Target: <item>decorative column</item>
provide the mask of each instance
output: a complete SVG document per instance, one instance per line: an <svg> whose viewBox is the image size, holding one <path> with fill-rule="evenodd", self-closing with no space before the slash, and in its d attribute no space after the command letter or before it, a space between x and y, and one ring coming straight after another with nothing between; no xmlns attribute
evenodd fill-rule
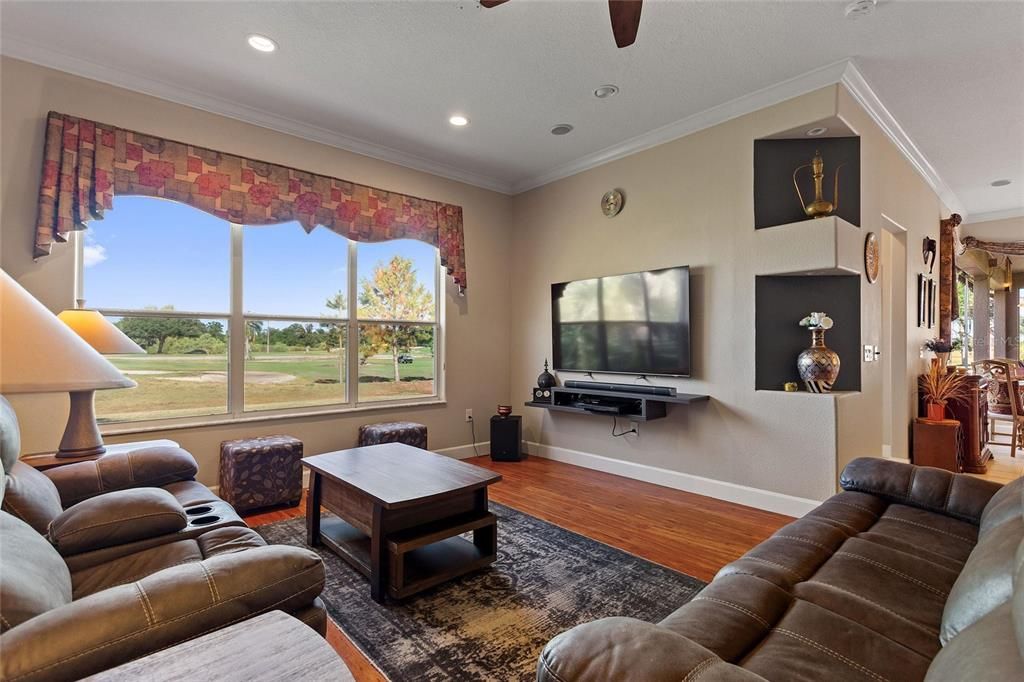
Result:
<svg viewBox="0 0 1024 682"><path fill-rule="evenodd" d="M989 359L993 357L990 346L990 303L989 299L990 293L988 276L975 276L973 280L973 310L960 311L961 318L970 315L973 319L973 339L974 361Z"/></svg>
<svg viewBox="0 0 1024 682"><path fill-rule="evenodd" d="M952 213L949 218L940 221L938 289L939 293L938 333L939 337L947 341L951 340L952 307L955 296L954 257L954 230L962 221L960 214ZM969 314L968 311L960 311L961 315Z"/></svg>
<svg viewBox="0 0 1024 682"><path fill-rule="evenodd" d="M1007 325L1007 308L1006 301L1009 297L1011 290L1001 290L992 291L993 299L993 326L994 330L993 339L993 347L990 349L992 358L1002 358L1007 357L1007 345L1009 334L1009 329Z"/></svg>

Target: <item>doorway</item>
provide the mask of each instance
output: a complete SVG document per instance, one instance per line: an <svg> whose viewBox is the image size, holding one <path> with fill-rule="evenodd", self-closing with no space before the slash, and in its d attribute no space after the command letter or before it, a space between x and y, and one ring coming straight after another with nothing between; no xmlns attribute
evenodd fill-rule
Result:
<svg viewBox="0 0 1024 682"><path fill-rule="evenodd" d="M906 230L883 214L881 240L882 267L880 275L881 295L881 312L880 357L882 376L882 453L884 457L904 459L909 458L909 426L911 419L911 398L907 396L908 376L907 314L909 296L908 291Z"/></svg>

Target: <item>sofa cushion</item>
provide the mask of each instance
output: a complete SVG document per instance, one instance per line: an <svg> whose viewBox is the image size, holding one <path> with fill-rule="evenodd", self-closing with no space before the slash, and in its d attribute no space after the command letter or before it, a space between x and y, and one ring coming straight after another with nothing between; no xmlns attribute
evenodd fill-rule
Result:
<svg viewBox="0 0 1024 682"><path fill-rule="evenodd" d="M163 446L155 446L106 454L94 460L80 462L59 467L47 471L47 475L56 483L63 505L67 507L102 493L118 490L141 487L161 487L174 482L194 479L198 469L195 459L189 452L179 447Z"/></svg>
<svg viewBox="0 0 1024 682"><path fill-rule="evenodd" d="M0 633L36 616L70 602L72 597L71 580L68 569L57 552L43 537L25 522L7 513L0 512L0 556L3 560L2 579L0 583Z"/></svg>
<svg viewBox="0 0 1024 682"><path fill-rule="evenodd" d="M871 534L883 535L896 539L913 548L913 553L922 550L938 554L955 562L956 570L960 569L969 556L978 539L978 529L977 525L941 514L910 506L899 504L890 504L878 521L870 530Z"/></svg>
<svg viewBox="0 0 1024 682"><path fill-rule="evenodd" d="M128 543L147 538L172 534L184 528L188 521L185 511L171 494L159 488L137 488L108 493L73 505L53 520L48 529L49 539L62 555L70 555Z"/></svg>
<svg viewBox="0 0 1024 682"><path fill-rule="evenodd" d="M1015 634L1012 610L1013 604L1006 602L966 628L937 654L928 671L924 682L1004 682L1024 679L1024 660L1021 647ZM1023 595L1019 598L1024 601L1024 590L1017 590ZM1019 611L1024 612L1023 602Z"/></svg>
<svg viewBox="0 0 1024 682"><path fill-rule="evenodd" d="M1017 564L1017 550L1024 540L1024 519L1018 517L991 528L976 546L954 586L944 609L940 637L943 644L947 644L962 631L985 616L1010 599L1013 589L1012 580Z"/></svg>
<svg viewBox="0 0 1024 682"><path fill-rule="evenodd" d="M1019 519L1024 517L1024 477L1021 477L1006 485L993 496L983 512L980 523L979 536L983 535L993 528L1011 519Z"/></svg>
<svg viewBox="0 0 1024 682"><path fill-rule="evenodd" d="M891 640L854 621L811 603L797 600L789 611L742 662L744 668L769 680L784 680L788 682L854 681L921 680L925 675L930 659Z"/></svg>
<svg viewBox="0 0 1024 682"><path fill-rule="evenodd" d="M45 535L50 522L63 511L58 491L50 479L44 474L23 462L17 461L7 471L3 501L3 509L26 522L40 534Z"/></svg>

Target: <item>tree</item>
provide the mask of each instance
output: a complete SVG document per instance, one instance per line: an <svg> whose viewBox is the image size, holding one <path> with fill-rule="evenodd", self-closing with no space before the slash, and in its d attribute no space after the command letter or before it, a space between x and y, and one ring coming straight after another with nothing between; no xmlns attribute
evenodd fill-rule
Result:
<svg viewBox="0 0 1024 682"><path fill-rule="evenodd" d="M253 360L253 353L252 349L254 345L259 339L263 331L263 322L256 320L250 320L246 322L246 359Z"/></svg>
<svg viewBox="0 0 1024 682"><path fill-rule="evenodd" d="M199 320L187 318L159 317L124 317L115 325L130 338L141 346L146 347L156 346L156 354L162 354L166 340L173 337L192 338L201 336L208 328ZM174 308L164 308L170 311Z"/></svg>
<svg viewBox="0 0 1024 682"><path fill-rule="evenodd" d="M412 260L395 255L388 264L379 264L375 267L372 278L360 280L359 313L360 318L387 320L427 320L434 309L433 295L417 279ZM400 381L399 355L417 343L421 328L415 325L395 324L391 325L368 325L360 334L360 356L364 351L364 337L366 351L389 349L392 356L395 383Z"/></svg>

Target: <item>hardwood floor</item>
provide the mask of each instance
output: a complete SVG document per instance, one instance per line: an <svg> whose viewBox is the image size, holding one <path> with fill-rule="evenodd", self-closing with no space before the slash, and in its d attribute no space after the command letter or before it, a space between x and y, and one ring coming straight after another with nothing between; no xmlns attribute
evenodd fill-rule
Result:
<svg viewBox="0 0 1024 682"><path fill-rule="evenodd" d="M790 517L536 457L520 462L491 462L487 456L464 460L501 473L504 480L490 487L490 499L657 563L707 581L711 580L720 567L735 559L790 521ZM385 679L334 624L329 622L328 641L343 658L359 682L380 682ZM245 517L251 527L303 515L304 502L298 507L271 511Z"/></svg>
<svg viewBox="0 0 1024 682"><path fill-rule="evenodd" d="M1003 484L1008 483L1024 475L1024 452L1018 451L1016 457L1010 457L1010 446L990 442L988 446L994 455L988 470L985 474L971 474L977 477Z"/></svg>

